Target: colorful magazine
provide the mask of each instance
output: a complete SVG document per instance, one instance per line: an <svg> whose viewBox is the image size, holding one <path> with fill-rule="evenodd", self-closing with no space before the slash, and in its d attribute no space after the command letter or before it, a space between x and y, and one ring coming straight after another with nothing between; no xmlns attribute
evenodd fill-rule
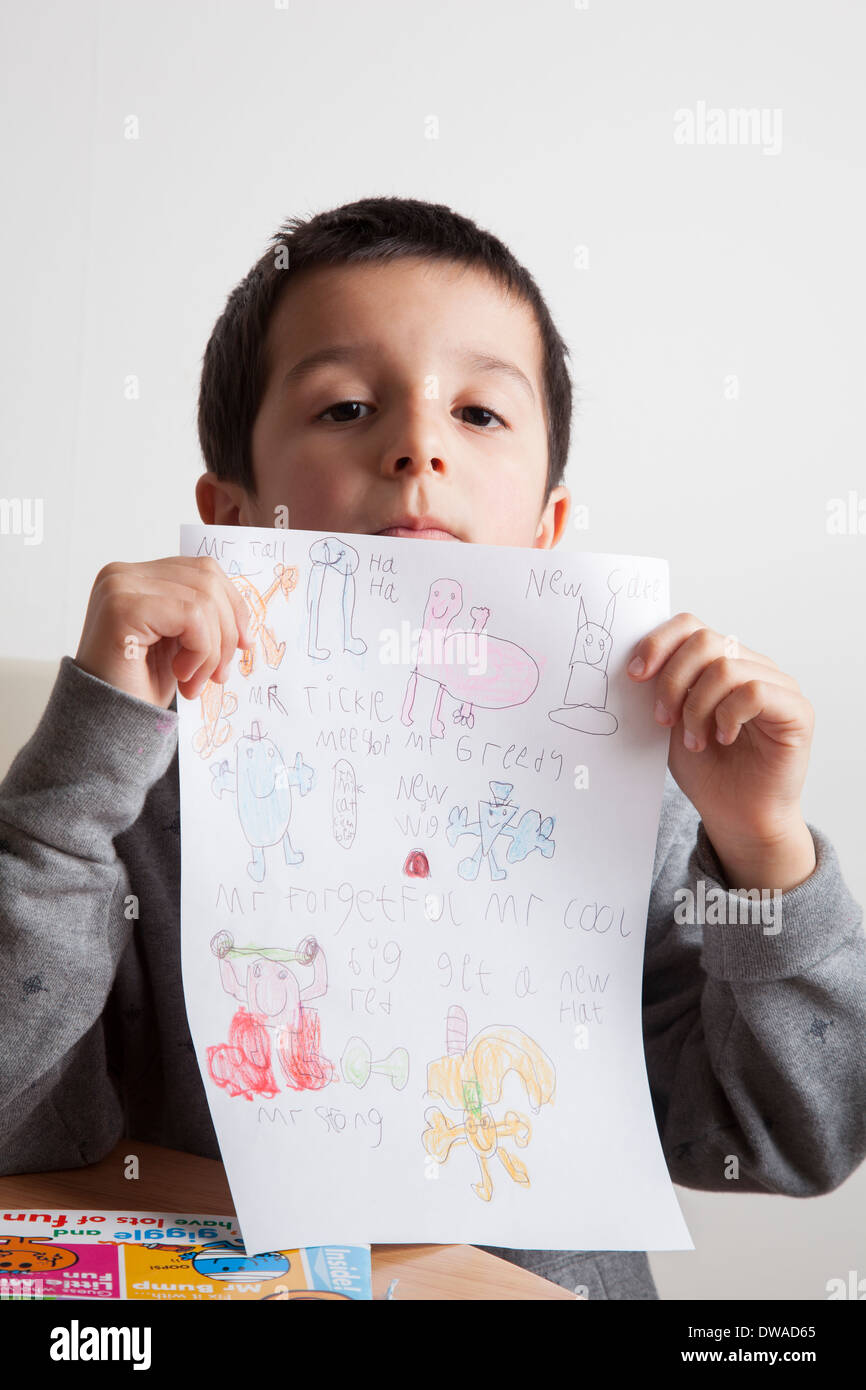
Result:
<svg viewBox="0 0 866 1390"><path fill-rule="evenodd" d="M54 1209L0 1211L0 1299L216 1301L235 1300L344 1299L367 1300L372 1299L370 1246L320 1246L246 1254L235 1218L160 1213L106 1212L85 1214Z"/></svg>

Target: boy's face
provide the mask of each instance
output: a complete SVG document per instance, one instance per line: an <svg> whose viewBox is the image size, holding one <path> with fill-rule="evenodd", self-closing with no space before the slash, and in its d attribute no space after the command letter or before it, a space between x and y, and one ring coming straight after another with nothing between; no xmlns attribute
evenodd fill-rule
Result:
<svg viewBox="0 0 866 1390"><path fill-rule="evenodd" d="M374 534L405 521L429 520L441 530L418 529L417 538L548 548L560 540L570 507L569 489L559 486L544 500L547 463L547 429L542 392L542 345L532 312L522 301L510 300L487 275L461 265L412 257L382 264L318 267L301 272L284 294L272 318L266 343L267 383L251 439L256 496L207 472L198 482L196 496L204 523L274 527L280 506L288 509L289 528ZM470 360L470 354L503 360L527 379ZM339 347L342 359L303 366L308 356Z"/></svg>

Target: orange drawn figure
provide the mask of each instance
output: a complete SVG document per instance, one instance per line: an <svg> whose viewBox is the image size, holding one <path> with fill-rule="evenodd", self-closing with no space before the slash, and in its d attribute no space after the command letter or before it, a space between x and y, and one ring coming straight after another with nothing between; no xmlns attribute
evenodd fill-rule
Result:
<svg viewBox="0 0 866 1390"><path fill-rule="evenodd" d="M278 564L274 568L274 581L264 593L260 592L248 577L241 575L230 576L232 582L245 600L251 616L249 634L254 643L242 653L239 663L240 674L248 678L254 669L255 659L255 639L259 640L262 645L267 665L274 669L279 666L285 653L285 643L278 643L272 630L265 625L267 604L279 589L287 599L298 584L298 567Z"/></svg>
<svg viewBox="0 0 866 1390"><path fill-rule="evenodd" d="M528 1117L509 1109L501 1120L496 1120L490 1107L500 1099L506 1074L512 1070L521 1078L532 1111L537 1114L543 1104L553 1104L556 1071L550 1059L528 1035L511 1025L490 1025L467 1043L467 1017L461 1005L449 1008L446 1039L447 1055L428 1065L428 1093L442 1098L450 1107L462 1113L462 1123L454 1125L438 1107L426 1111L427 1126L422 1137L425 1149L440 1165L446 1162L453 1147L465 1143L475 1152L482 1179L470 1185L481 1200L490 1201L494 1191L489 1165L495 1155L513 1181L525 1187L531 1186L527 1168L501 1141L509 1137L519 1148L527 1147L532 1133Z"/></svg>
<svg viewBox="0 0 866 1390"><path fill-rule="evenodd" d="M216 1084L227 1088L231 1096L242 1095L251 1100L255 1093L271 1098L279 1092L271 1065L272 1039L290 1090L320 1090L335 1078L335 1065L320 1054L320 1022L317 1011L309 1007L308 1001L327 992L327 969L324 954L314 937L305 938L295 950L265 947L236 947L230 933L220 931L211 942L211 949L219 960L223 989L242 1003L232 1019L229 1043L207 1048L209 1074ZM291 965L313 966L313 980L303 990ZM250 958L245 977L241 980L232 961L245 957Z"/></svg>
<svg viewBox="0 0 866 1390"><path fill-rule="evenodd" d="M229 691L223 686L209 680L200 694L201 709L203 724L193 737L193 746L202 758L206 758L229 738L232 730L227 718L238 709L237 695Z"/></svg>

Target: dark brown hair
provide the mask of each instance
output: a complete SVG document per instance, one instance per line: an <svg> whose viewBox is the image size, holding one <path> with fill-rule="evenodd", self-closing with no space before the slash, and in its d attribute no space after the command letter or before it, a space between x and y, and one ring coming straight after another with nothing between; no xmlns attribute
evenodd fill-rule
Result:
<svg viewBox="0 0 866 1390"><path fill-rule="evenodd" d="M320 265L380 262L411 255L446 260L487 271L503 288L525 301L533 310L542 341L542 375L548 426L548 467L544 502L561 482L568 456L572 407L572 383L566 363L569 349L557 330L535 280L497 237L444 205L408 198L372 196L305 219L291 218L272 236L270 247L231 293L204 352L198 411L198 432L206 467L220 479L239 483L253 496L256 490L252 467L251 434L267 381L265 342L268 327L282 291L302 269Z"/></svg>

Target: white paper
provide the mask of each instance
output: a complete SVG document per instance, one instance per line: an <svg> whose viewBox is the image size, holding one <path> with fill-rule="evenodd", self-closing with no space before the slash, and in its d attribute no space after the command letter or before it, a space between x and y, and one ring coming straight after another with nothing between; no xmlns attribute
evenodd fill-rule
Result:
<svg viewBox="0 0 866 1390"><path fill-rule="evenodd" d="M653 682L637 687L624 672L636 641L669 615L667 564L663 560L350 534L191 525L180 528L183 555L213 555L244 594L259 630L249 660L238 651L227 683L190 702L179 696L183 978L191 1031L246 1248L253 1251L329 1243L473 1243L517 1248L654 1250L694 1248L670 1182L653 1116L641 1037L641 987L645 928L669 736L652 718Z"/></svg>

